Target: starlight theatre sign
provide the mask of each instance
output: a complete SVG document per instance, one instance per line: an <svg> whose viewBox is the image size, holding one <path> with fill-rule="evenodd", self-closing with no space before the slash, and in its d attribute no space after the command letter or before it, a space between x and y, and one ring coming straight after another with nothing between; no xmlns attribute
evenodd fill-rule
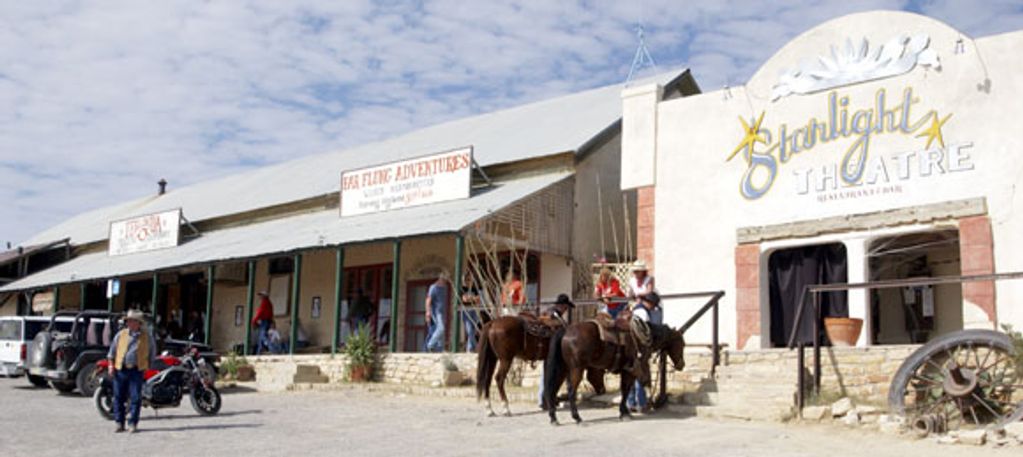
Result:
<svg viewBox="0 0 1023 457"><path fill-rule="evenodd" d="M467 147L451 151L368 168L344 171L341 177L341 217L353 216L435 203L452 200L468 198L470 191L472 156L472 147Z"/></svg>
<svg viewBox="0 0 1023 457"><path fill-rule="evenodd" d="M176 209L169 211L140 216L114 222L110 224L108 255L114 256L148 251L178 246L181 218L181 209Z"/></svg>

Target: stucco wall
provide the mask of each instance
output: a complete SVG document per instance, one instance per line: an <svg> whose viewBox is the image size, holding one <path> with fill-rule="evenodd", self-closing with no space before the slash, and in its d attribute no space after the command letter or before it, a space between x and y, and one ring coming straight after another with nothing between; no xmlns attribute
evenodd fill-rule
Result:
<svg viewBox="0 0 1023 457"><path fill-rule="evenodd" d="M1023 261L1017 254L1023 247L1023 217L1015 190L1023 174L1023 163L1015 158L1023 144L1014 133L1016 120L1023 117L1023 106L1014 101L1021 88L1019 59L1004 58L1023 45L1023 32L972 40L936 20L908 13L876 12L850 15L823 24L794 39L766 63L746 85L660 103L656 109L656 223L657 279L661 291L726 289L721 318L723 339L735 345L735 250L737 229L983 197L993 229L996 272L1023 270ZM868 167L875 168L879 157L887 169L888 185L879 177L875 186L831 187L841 179L823 180L824 190L818 193L815 176L835 167L859 138L853 135L819 143L780 160L777 146L769 151L777 161L777 173L770 188L762 196L743 195L739 190L749 163L742 151L726 161L745 135L739 116L752 126L763 115L760 133L763 141L755 143L754 150L761 155L778 142L783 125L790 134L813 119L829 123L829 95L834 92L839 104L847 96L850 119L859 110L877 109L879 93L886 96L884 107L898 123L906 90L912 94L909 122L920 126L908 133L886 131L869 135ZM830 44L843 48L847 39L867 38L873 49L901 33L929 35L929 46L941 60L941 71L919 66L906 74L843 86L806 95L794 94L772 101L772 89L781 70L795 68L804 60L828 54ZM1006 282L997 284L998 320L1023 325L1023 310L1009 305L1023 299L1023 284ZM928 148L922 133L938 119L946 120L941 129L945 150L937 151L937 140ZM689 306L666 303L666 319L676 324L690 312ZM956 165L948 161L956 147L970 158ZM764 167L754 170L754 185L767 183ZM693 328L693 339L706 340L709 327ZM942 154L942 162L930 166L926 154ZM902 153L911 153L909 167L899 170ZM849 198L848 191L868 191L873 193ZM643 176L623 177L623 182L641 182ZM627 142L623 162L633 155ZM810 169L809 189L802 185ZM873 230L855 236L870 239ZM965 314L976 307L967 302Z"/></svg>

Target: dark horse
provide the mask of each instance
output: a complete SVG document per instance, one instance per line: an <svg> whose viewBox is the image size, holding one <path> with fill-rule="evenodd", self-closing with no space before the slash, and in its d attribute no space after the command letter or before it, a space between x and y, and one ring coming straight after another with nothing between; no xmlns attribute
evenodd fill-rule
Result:
<svg viewBox="0 0 1023 457"><path fill-rule="evenodd" d="M491 416L495 415L490 401L490 386L492 378L496 378L498 388L505 411L505 415L511 415L504 384L514 357L530 362L544 360L549 352L550 337L555 333L542 324L538 318L528 315L504 316L488 322L482 327L479 338L476 389L478 399L486 398L486 409ZM587 379L598 393L604 393L603 370L589 370Z"/></svg>
<svg viewBox="0 0 1023 457"><path fill-rule="evenodd" d="M618 346L601 340L599 330L596 323L587 321L570 325L566 328L558 331L554 336L544 368L544 392L547 404L554 405L553 400L564 381L568 378L568 396L573 419L578 423L582 421L577 409L576 394L584 369L594 369L611 370ZM665 351L677 370L682 370L684 366L683 354L685 343L681 333L665 325L649 323L651 339L651 353L658 351ZM628 370L622 369L620 375L621 400L619 405L620 419L631 417L626 405L626 400L634 384L635 376ZM549 408L548 412L552 424L557 424L555 408ZM629 366L637 355L626 355L623 366Z"/></svg>

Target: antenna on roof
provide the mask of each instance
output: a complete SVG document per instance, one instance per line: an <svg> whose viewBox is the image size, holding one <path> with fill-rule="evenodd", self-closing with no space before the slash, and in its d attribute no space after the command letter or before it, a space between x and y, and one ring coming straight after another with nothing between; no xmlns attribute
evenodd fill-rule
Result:
<svg viewBox="0 0 1023 457"><path fill-rule="evenodd" d="M636 32L638 41L638 45L628 76L626 80L626 84L630 82L638 71L643 67L645 63L656 70L657 66L648 49L645 43L644 29L641 23L636 28Z"/></svg>

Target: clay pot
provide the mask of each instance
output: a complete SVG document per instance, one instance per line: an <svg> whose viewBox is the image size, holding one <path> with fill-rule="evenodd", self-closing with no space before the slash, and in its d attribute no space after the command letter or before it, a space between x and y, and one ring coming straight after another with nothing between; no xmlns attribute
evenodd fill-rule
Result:
<svg viewBox="0 0 1023 457"><path fill-rule="evenodd" d="M237 381L243 382L247 382L255 380L255 372L254 368L250 365L242 365L237 367Z"/></svg>
<svg viewBox="0 0 1023 457"><path fill-rule="evenodd" d="M361 365L350 367L349 377L351 382L367 382L370 380L371 372L371 366L366 366Z"/></svg>
<svg viewBox="0 0 1023 457"><path fill-rule="evenodd" d="M863 320L858 318L826 317L824 320L824 325L827 336L833 345L837 347L844 347L855 346L859 338L863 323Z"/></svg>

